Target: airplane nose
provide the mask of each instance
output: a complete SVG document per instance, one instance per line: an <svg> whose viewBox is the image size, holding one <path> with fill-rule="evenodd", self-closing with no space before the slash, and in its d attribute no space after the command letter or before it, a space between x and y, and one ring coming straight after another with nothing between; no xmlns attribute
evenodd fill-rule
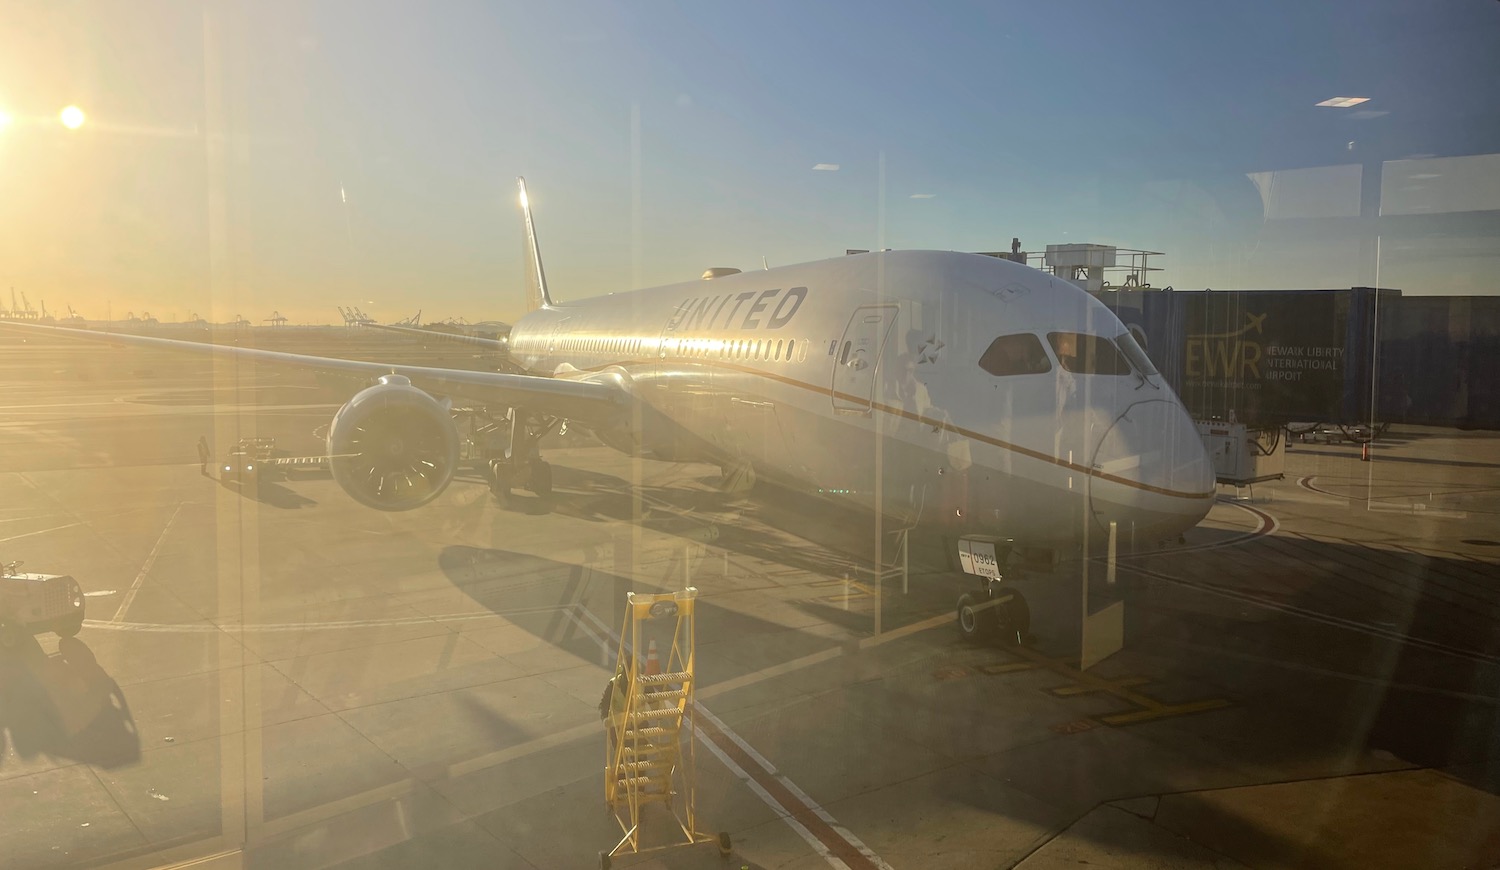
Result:
<svg viewBox="0 0 1500 870"><path fill-rule="evenodd" d="M1139 531L1148 535L1174 536L1200 522L1211 506L1214 483L1213 468L1194 425L1178 402L1168 397L1135 402L1121 412L1097 444L1092 464L1094 472L1090 494L1092 512L1101 526L1107 528L1109 521L1131 519Z"/></svg>

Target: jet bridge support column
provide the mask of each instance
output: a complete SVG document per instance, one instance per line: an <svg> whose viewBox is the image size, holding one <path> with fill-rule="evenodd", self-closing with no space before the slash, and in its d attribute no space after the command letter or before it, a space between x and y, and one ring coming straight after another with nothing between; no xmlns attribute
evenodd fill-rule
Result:
<svg viewBox="0 0 1500 870"><path fill-rule="evenodd" d="M1081 631L1079 669L1085 670L1123 649L1124 600L1116 600L1092 614L1089 609L1089 590L1094 560L1086 557L1082 560L1081 595ZM1112 588L1116 580L1116 563L1118 530L1116 522L1110 521L1108 531L1107 551L1105 558L1105 582Z"/></svg>

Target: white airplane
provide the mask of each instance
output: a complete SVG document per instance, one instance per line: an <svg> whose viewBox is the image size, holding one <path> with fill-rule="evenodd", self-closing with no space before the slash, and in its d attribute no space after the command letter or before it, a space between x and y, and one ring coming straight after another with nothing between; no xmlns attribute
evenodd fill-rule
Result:
<svg viewBox="0 0 1500 870"><path fill-rule="evenodd" d="M527 244L528 312L513 325L508 352L523 373L494 373L383 364L11 323L4 326L366 376L376 380L335 414L326 439L334 479L357 502L382 510L408 510L428 503L446 488L459 463L459 439L450 411L452 398L509 410L510 447L490 462L493 489L504 498L517 485L546 496L551 490L551 469L538 453L538 441L564 422L590 430L613 449L660 459L717 463L731 489L762 479L882 514L898 527L933 526L946 536L998 541L1001 563L1026 547L1062 552L1102 540L1111 526L1128 541L1155 542L1176 537L1205 517L1215 497L1212 467L1189 415L1124 325L1103 305L1069 282L1017 263L981 255L934 251L883 251L759 271L710 270L708 279L569 302L554 301L547 285L524 181L518 178ZM991 579L959 603L960 630L974 637L1024 628L1025 607Z"/></svg>

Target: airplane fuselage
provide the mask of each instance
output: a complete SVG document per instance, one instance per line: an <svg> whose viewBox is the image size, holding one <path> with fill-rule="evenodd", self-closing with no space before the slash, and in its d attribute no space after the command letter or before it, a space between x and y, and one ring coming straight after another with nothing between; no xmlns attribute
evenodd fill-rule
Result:
<svg viewBox="0 0 1500 870"><path fill-rule="evenodd" d="M926 250L867 254L617 294L539 309L518 320L509 336L511 355L530 372L568 378L616 377L627 385L642 410L629 427L599 433L611 446L664 459L708 461L730 468L753 468L755 476L883 513L899 524L937 524L960 534L990 535L1051 548L1099 539L1112 521L1120 534L1145 543L1175 536L1203 519L1213 499L1212 470L1187 412L1142 354L1135 360L1113 342L1128 331L1107 308L1070 283L1026 266L978 255Z"/></svg>

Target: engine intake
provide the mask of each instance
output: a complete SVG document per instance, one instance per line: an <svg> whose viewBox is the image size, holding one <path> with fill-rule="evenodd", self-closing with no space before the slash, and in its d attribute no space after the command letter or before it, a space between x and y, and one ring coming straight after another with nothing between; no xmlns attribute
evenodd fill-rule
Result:
<svg viewBox="0 0 1500 870"><path fill-rule="evenodd" d="M441 493L452 479L458 462L459 448L458 435L447 408L401 375L382 376L377 384L358 393L336 413L329 428L327 443L329 462L334 479L344 491L361 504L384 511L405 511L424 505Z"/></svg>

